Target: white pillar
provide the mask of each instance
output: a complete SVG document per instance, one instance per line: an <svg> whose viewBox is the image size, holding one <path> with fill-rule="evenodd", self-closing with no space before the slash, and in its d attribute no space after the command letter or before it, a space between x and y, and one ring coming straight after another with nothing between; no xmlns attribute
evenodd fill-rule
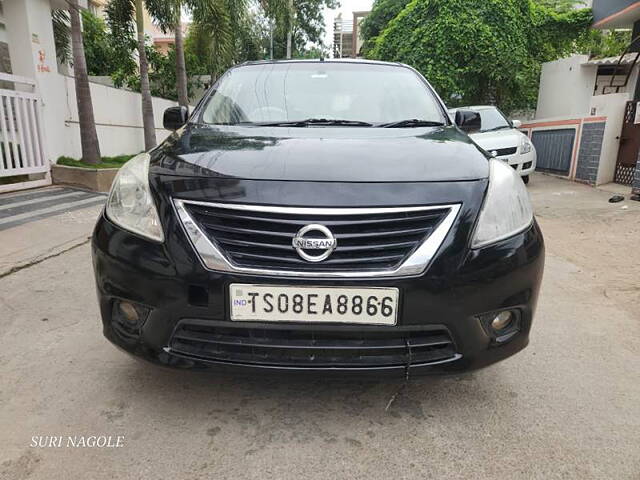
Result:
<svg viewBox="0 0 640 480"><path fill-rule="evenodd" d="M3 0L4 13L12 70L12 74L35 79L38 91L42 99L44 124L43 124L48 157L52 162L69 150L69 129L65 128L65 118L68 111L65 78L58 73L51 12L51 8L66 8L65 0Z"/></svg>
<svg viewBox="0 0 640 480"><path fill-rule="evenodd" d="M40 84L49 74L57 72L57 67L51 15L50 0L4 0L5 23L6 27L13 74L33 78Z"/></svg>

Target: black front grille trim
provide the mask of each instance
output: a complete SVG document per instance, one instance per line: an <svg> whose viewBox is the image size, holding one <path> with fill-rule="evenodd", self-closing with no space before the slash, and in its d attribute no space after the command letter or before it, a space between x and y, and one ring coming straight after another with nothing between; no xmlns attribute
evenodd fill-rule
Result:
<svg viewBox="0 0 640 480"><path fill-rule="evenodd" d="M512 155L516 153L517 151L517 147L509 147L511 148L493 149L489 151L492 152L496 152L496 156L501 157L501 156Z"/></svg>
<svg viewBox="0 0 640 480"><path fill-rule="evenodd" d="M442 363L460 358L449 331L442 326L414 327L392 327L385 329L356 328L329 326L308 326L297 330L290 325L259 326L201 320L181 320L176 327L169 343L169 352L190 358L246 365L288 368L360 368L411 367Z"/></svg>

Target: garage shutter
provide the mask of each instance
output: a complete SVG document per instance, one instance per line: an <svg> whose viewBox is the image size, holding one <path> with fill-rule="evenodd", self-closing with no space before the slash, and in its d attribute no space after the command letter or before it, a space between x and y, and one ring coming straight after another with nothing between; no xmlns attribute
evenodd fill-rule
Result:
<svg viewBox="0 0 640 480"><path fill-rule="evenodd" d="M537 151L537 170L556 172L557 173L568 174L570 168L575 138L576 129L562 129L558 130L537 131L533 132L531 140Z"/></svg>

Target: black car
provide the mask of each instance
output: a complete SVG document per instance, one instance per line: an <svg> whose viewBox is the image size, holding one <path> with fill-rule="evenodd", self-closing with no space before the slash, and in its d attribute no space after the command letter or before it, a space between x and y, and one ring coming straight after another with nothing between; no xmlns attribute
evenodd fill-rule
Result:
<svg viewBox="0 0 640 480"><path fill-rule="evenodd" d="M544 245L525 186L512 168L488 157L464 132L478 127L478 114L459 110L453 124L444 105L427 81L409 66L379 62L318 60L248 63L231 69L213 86L189 117L185 108L176 107L165 111L165 127L175 131L160 146L131 160L120 170L93 235L92 252L104 333L110 341L133 354L166 366L254 371L417 374L454 372L486 366L516 353L527 345L543 273Z"/></svg>

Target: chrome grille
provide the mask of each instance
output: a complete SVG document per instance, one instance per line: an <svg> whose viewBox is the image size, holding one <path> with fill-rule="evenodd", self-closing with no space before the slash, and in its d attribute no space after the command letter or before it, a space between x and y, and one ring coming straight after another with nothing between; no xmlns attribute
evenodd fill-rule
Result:
<svg viewBox="0 0 640 480"><path fill-rule="evenodd" d="M313 272L368 271L391 270L399 266L428 238L451 211L451 207L422 207L375 209L362 213L363 209L311 209L241 206L230 204L212 204L182 201L184 208L206 236L218 246L232 264L246 268L285 271ZM308 224L320 224L328 227L337 239L337 247L328 259L318 263L309 263L301 258L292 245L293 238L300 229Z"/></svg>

